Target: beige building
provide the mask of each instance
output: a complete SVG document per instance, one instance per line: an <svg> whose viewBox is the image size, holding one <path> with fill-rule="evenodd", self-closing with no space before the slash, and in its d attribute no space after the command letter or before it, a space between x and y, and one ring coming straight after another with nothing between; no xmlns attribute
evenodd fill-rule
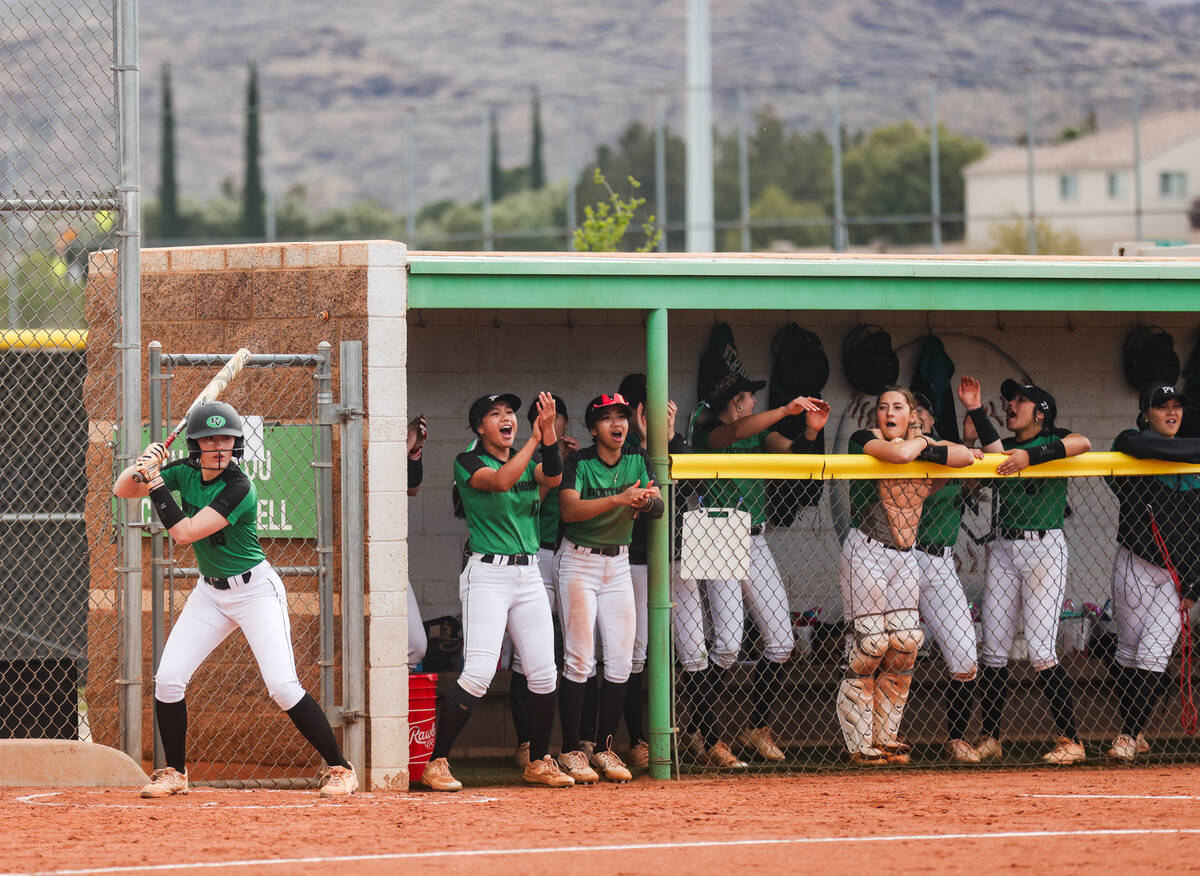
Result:
<svg viewBox="0 0 1200 876"><path fill-rule="evenodd" d="M1134 142L1132 123L1056 144L1033 149L1035 214L1058 231L1074 232L1087 252L1110 254L1113 242L1137 239ZM1200 194L1200 110L1173 112L1144 117L1140 124L1140 170L1143 240L1198 241L1195 230L1190 229L1187 214L1193 198ZM995 227L1029 215L1028 150L1016 145L996 150L965 168L966 244L973 249L991 248Z"/></svg>

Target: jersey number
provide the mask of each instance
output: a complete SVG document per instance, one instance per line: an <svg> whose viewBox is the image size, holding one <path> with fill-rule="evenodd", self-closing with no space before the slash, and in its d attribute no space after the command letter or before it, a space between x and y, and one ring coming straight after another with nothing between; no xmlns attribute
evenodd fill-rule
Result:
<svg viewBox="0 0 1200 876"><path fill-rule="evenodd" d="M226 542L223 530L219 530L211 534L208 538L210 545L217 547L224 546Z"/></svg>

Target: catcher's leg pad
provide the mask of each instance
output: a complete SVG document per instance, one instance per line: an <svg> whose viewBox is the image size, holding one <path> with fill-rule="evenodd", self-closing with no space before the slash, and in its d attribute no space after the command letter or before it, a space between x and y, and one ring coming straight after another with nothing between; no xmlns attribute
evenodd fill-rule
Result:
<svg viewBox="0 0 1200 876"><path fill-rule="evenodd" d="M840 684L837 699L837 713L848 750L851 754L862 751L877 754L873 747L872 716L876 684L874 676L881 660L888 650L888 635L881 614L854 619L852 632L847 635L845 662L846 676Z"/></svg>
<svg viewBox="0 0 1200 876"><path fill-rule="evenodd" d="M911 685L917 652L924 639L919 623L918 611L912 610L895 610L884 615L884 623L888 633L889 648L882 658L874 692L873 717L875 742L878 747L898 744L898 735L904 709Z"/></svg>

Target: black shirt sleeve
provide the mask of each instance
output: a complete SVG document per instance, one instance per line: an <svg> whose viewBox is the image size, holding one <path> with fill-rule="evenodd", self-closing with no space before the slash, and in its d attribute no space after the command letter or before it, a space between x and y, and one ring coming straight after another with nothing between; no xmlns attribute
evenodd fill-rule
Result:
<svg viewBox="0 0 1200 876"><path fill-rule="evenodd" d="M423 479L423 462L421 458L415 459L409 458L407 465L407 476L408 488L412 489L420 486Z"/></svg>
<svg viewBox="0 0 1200 876"><path fill-rule="evenodd" d="M677 454L682 453L691 453L692 449L684 437L677 431L669 442L668 447L669 452Z"/></svg>
<svg viewBox="0 0 1200 876"><path fill-rule="evenodd" d="M1116 450L1137 458L1189 463L1200 463L1200 438L1166 438L1150 429L1139 431L1130 429L1121 433L1117 438L1114 446Z"/></svg>
<svg viewBox="0 0 1200 876"><path fill-rule="evenodd" d="M811 442L804 437L803 431L796 437L791 446L792 452L806 454L825 454L825 440L824 429L818 431L817 435Z"/></svg>
<svg viewBox="0 0 1200 876"><path fill-rule="evenodd" d="M876 436L868 429L862 429L855 432L849 439L850 444L858 444L861 449L872 440L875 440Z"/></svg>
<svg viewBox="0 0 1200 876"><path fill-rule="evenodd" d="M578 452L570 454L564 461L563 468L562 479L559 486L559 490L569 490L578 491L576 484L576 476L578 463L579 453Z"/></svg>
<svg viewBox="0 0 1200 876"><path fill-rule="evenodd" d="M464 468L468 475L468 479L477 471L486 465L476 450L461 452L456 458L456 462Z"/></svg>
<svg viewBox="0 0 1200 876"><path fill-rule="evenodd" d="M211 501L210 505L227 520L249 492L251 484L246 475L239 470L228 467L222 475L225 484L221 492Z"/></svg>

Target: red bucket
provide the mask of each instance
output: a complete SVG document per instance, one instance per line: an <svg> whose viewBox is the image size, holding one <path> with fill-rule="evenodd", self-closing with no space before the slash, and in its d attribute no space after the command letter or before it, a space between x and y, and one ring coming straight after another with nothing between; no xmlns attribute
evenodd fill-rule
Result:
<svg viewBox="0 0 1200 876"><path fill-rule="evenodd" d="M410 782L414 783L419 781L430 759L435 743L435 726L437 673L409 674L409 772Z"/></svg>

